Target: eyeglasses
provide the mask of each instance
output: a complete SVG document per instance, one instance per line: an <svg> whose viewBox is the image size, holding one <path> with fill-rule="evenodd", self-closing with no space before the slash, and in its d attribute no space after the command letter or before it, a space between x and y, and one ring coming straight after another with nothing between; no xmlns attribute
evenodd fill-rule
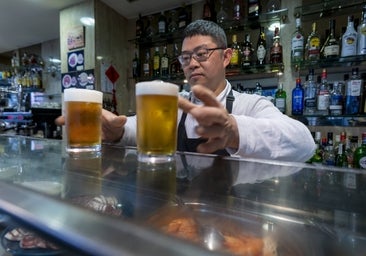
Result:
<svg viewBox="0 0 366 256"><path fill-rule="evenodd" d="M222 47L218 47L216 48L200 48L196 49L192 52L183 52L179 57L178 55L178 59L182 66L188 66L191 61L192 56L196 61L201 62L207 61L207 60L212 54L215 50L224 49L226 49Z"/></svg>

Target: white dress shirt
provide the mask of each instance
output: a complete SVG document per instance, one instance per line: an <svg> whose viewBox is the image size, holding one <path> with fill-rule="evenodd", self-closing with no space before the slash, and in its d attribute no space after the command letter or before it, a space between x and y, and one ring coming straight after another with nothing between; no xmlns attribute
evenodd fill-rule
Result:
<svg viewBox="0 0 366 256"><path fill-rule="evenodd" d="M233 104L232 115L235 119L237 123L239 131L239 149L225 148L233 156L237 156L253 158L272 159L287 161L305 162L314 154L315 148L315 143L308 128L302 123L288 116L281 113L269 100L262 96L243 93L232 91L235 98ZM128 117L123 138L121 139L121 143L128 145L136 145L136 116ZM197 121L188 113L185 123L186 130L188 138L198 138L195 129ZM217 100L224 106L226 106L226 96L230 93L231 85L227 80L226 88L217 96ZM191 101L198 105L202 103L192 95ZM178 119L180 119L182 111L179 109Z"/></svg>

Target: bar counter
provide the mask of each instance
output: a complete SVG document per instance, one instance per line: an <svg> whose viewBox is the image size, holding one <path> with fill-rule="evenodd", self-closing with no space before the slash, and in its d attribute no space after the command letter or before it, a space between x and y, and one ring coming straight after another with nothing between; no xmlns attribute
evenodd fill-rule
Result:
<svg viewBox="0 0 366 256"><path fill-rule="evenodd" d="M254 255L245 246L254 247L254 242L261 241L261 255L364 255L366 251L366 176L363 170L333 168L320 165L218 156L177 152L175 162L157 166L138 163L136 149L132 147L123 147L111 144L103 144L102 153L93 155L70 156L65 153L63 141L19 136L0 135L0 205L1 247L9 255L212 255ZM6 238L10 230L20 227L31 232L43 239L57 245L56 249L29 249L21 247L18 241L12 241ZM180 231L170 229L172 225L188 221L194 230L187 231L191 236L182 237ZM219 237L220 248L214 248L215 237Z"/></svg>

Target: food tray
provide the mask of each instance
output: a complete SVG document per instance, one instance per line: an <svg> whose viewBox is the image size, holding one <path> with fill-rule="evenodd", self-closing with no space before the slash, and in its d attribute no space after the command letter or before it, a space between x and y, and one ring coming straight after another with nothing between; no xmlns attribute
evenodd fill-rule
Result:
<svg viewBox="0 0 366 256"><path fill-rule="evenodd" d="M316 236L312 236L310 228L297 223L275 222L267 220L260 216L243 212L239 212L198 203L186 203L183 205L179 204L166 206L162 208L153 214L147 221L148 225L167 233L200 245L210 250L237 255L264 255L268 256L273 255L289 256L295 255L299 256L304 255L322 255L321 251L314 240ZM222 235L224 236L223 245L220 249L213 249L207 246L207 236L206 232L202 232L202 227L212 227ZM192 234L191 230L189 236L178 234L169 228L178 221L191 221L189 225L196 225L197 234ZM256 247L258 242L261 247L259 254Z"/></svg>

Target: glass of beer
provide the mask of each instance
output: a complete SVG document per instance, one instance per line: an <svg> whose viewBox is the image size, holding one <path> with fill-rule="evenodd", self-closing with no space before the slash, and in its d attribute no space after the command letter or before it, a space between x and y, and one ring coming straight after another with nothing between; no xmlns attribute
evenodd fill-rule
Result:
<svg viewBox="0 0 366 256"><path fill-rule="evenodd" d="M177 124L178 102L178 95L179 87L175 84L159 81L145 81L136 84L136 103L137 125L137 139L138 159L140 162L155 163L161 163L173 161L177 145Z"/></svg>
<svg viewBox="0 0 366 256"><path fill-rule="evenodd" d="M96 152L101 150L101 120L103 96L102 92L93 90L74 88L64 89L65 116L66 142L66 151L69 153L79 153Z"/></svg>

